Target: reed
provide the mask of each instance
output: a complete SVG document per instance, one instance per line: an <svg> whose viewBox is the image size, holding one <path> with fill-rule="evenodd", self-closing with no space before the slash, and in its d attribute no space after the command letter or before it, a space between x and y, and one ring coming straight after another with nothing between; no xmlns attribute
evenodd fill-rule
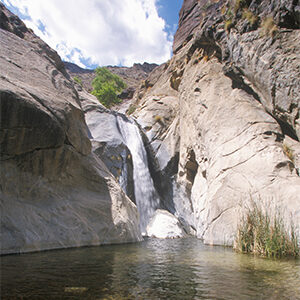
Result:
<svg viewBox="0 0 300 300"><path fill-rule="evenodd" d="M272 217L262 211L256 204L250 209L249 209L246 215L242 220L238 228L235 244L236 251L244 253L252 253L261 256L275 258L280 258L289 256L292 257L299 257L299 245L294 226L292 224L288 231L287 229L279 212L278 212Z"/></svg>

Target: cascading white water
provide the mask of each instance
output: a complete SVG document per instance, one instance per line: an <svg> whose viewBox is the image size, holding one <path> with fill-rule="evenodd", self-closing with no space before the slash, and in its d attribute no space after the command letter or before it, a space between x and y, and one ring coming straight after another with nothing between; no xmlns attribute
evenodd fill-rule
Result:
<svg viewBox="0 0 300 300"><path fill-rule="evenodd" d="M122 159L124 163L123 162L122 170L119 181L119 183L121 187L128 196L128 188L127 190L128 181L127 176L128 178L128 169L126 161L126 152L124 151L125 152L120 155L122 155Z"/></svg>
<svg viewBox="0 0 300 300"><path fill-rule="evenodd" d="M140 228L143 235L147 234L146 233L146 228L149 222L155 211L159 206L159 199L152 180L148 166L147 155L139 130L136 124L129 120L124 120L120 115L117 118L120 131L126 145L130 151L132 156L133 168L134 190L136 203L140 216Z"/></svg>

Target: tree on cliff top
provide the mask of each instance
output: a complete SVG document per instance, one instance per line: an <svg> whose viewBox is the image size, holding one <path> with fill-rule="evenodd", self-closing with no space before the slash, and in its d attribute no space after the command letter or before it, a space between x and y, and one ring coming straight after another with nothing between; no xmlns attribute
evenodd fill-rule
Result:
<svg viewBox="0 0 300 300"><path fill-rule="evenodd" d="M101 103L108 108L115 104L119 103L121 101L118 97L117 94L121 92L126 86L126 85L120 77L110 72L107 68L103 67L99 67L95 70L96 76L92 83L93 89L92 94L95 95L100 102Z"/></svg>

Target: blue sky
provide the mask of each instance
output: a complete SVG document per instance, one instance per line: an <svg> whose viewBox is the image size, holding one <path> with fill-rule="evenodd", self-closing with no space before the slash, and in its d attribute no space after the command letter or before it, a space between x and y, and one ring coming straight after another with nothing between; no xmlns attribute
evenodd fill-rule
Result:
<svg viewBox="0 0 300 300"><path fill-rule="evenodd" d="M167 30L172 34L174 34L177 28L179 16L179 12L182 6L183 2L183 0L159 0L158 3L158 12L159 16L163 18L166 22L167 26Z"/></svg>
<svg viewBox="0 0 300 300"><path fill-rule="evenodd" d="M171 58L172 41L177 28L178 16L183 0L62 0L0 0L13 12L17 14L30 28L60 54L63 60L70 61L83 67L94 68L99 65L119 65L130 66L134 63L141 63L145 62L161 64Z"/></svg>

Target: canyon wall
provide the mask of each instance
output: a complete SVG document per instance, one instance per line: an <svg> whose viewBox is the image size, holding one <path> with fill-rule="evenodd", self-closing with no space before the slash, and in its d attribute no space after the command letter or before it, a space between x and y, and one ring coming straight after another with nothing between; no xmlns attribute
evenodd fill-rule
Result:
<svg viewBox="0 0 300 300"><path fill-rule="evenodd" d="M95 155L91 150L91 143L81 104L82 97L94 97L88 94L79 96L57 53L35 35L16 16L12 14L0 3L1 22L0 27L0 74L1 136L0 142L1 158L0 196L1 214L1 254L15 253L60 248L138 241L142 239L139 227L139 221L136 206L126 195L99 155Z"/></svg>
<svg viewBox="0 0 300 300"><path fill-rule="evenodd" d="M147 155L143 155L143 163L147 161L159 199L155 193L155 208L166 209L178 218L185 234L195 235L210 244L232 245L237 231L237 226L247 210L255 203L271 215L279 211L286 225L294 224L300 238L300 128L299 124L300 60L300 8L295 1L268 1L185 0L180 13L179 27L174 39L172 59L154 69L136 91L130 110L144 133L144 142ZM71 79L57 53L37 37L23 23L0 3L0 74L1 134L0 142L1 162L0 194L1 216L1 254L69 247L137 241L141 241L140 222L136 206L135 192L132 155L120 130L119 117L130 123L127 117L106 109L91 95Z"/></svg>
<svg viewBox="0 0 300 300"><path fill-rule="evenodd" d="M238 224L245 213L254 203L272 215L279 211L287 225L294 223L297 227L298 236L300 228L300 188L299 165L300 144L299 109L300 87L300 55L299 5L290 1L225 1L185 0L180 13L179 27L175 36L173 48L174 54L171 60L155 69L135 95L135 116L147 134L156 162L153 166L165 207L181 219L182 223L189 225L199 238L203 238L206 243L232 245L236 234Z"/></svg>

